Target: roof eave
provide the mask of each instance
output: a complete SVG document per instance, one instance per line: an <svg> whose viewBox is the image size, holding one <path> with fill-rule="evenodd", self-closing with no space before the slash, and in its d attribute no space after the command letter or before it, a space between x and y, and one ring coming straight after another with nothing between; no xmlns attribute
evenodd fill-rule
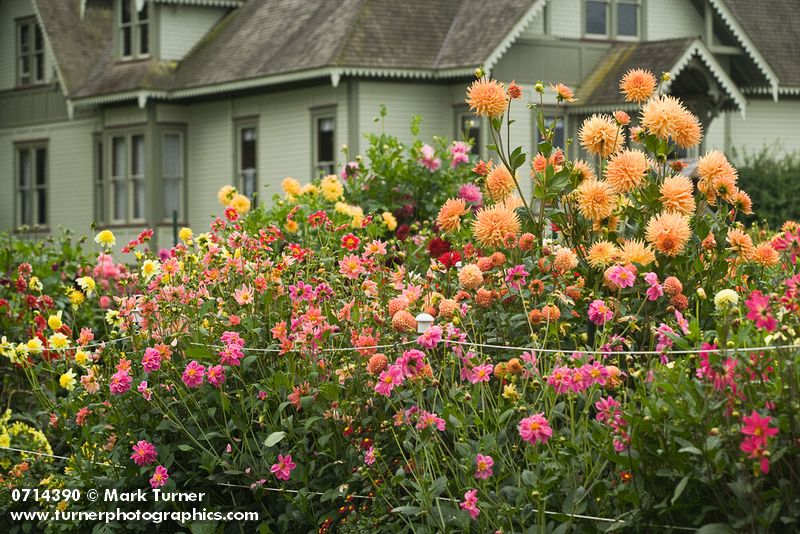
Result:
<svg viewBox="0 0 800 534"><path fill-rule="evenodd" d="M519 37L536 16L542 13L543 9L549 0L536 0L532 6L528 10L520 19L513 28L485 60L483 64L486 71L490 72L511 46Z"/></svg>
<svg viewBox="0 0 800 534"><path fill-rule="evenodd" d="M726 4L721 0L709 0L710 4L740 42L744 49L747 55L751 57L760 71L764 74L770 84L771 92L774 101L778 101L779 85L779 79L777 75L744 30Z"/></svg>
<svg viewBox="0 0 800 534"><path fill-rule="evenodd" d="M686 67L693 57L697 57L701 60L721 86L738 107L743 118L745 117L746 112L747 100L745 97L705 45L700 39L694 39L689 45L670 71L671 79L664 84L665 91L669 92L671 84Z"/></svg>

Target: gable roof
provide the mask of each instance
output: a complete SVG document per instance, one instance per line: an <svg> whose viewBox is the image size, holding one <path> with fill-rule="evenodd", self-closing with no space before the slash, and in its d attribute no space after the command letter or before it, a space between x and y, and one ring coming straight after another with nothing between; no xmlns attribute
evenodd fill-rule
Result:
<svg viewBox="0 0 800 534"><path fill-rule="evenodd" d="M478 64L485 62L536 4L543 6L547 0L439 0L432 6L430 0L329 0L314 2L291 0L254 0L246 2L223 18L179 63L150 60L120 62L114 59L110 39L80 88L69 95L76 100L88 99L107 101L133 97L132 93L144 91L153 96L183 97L292 80L329 77L336 83L340 75L397 76L428 78L467 77ZM61 0L65 3L82 3L88 0ZM51 4L59 0L36 0ZM187 2L191 0L157 0Z"/></svg>
<svg viewBox="0 0 800 534"><path fill-rule="evenodd" d="M75 93L83 84L112 38L112 20L111 9L105 5L93 3L88 7L81 18L82 5L77 2L61 0L33 0L33 7L46 40L55 57L56 67L64 92L68 95Z"/></svg>
<svg viewBox="0 0 800 534"><path fill-rule="evenodd" d="M795 0L774 0L767 3L750 0L725 0L725 2L742 27L744 31L761 53L777 76L781 87L800 88L800 3Z"/></svg>
<svg viewBox="0 0 800 534"><path fill-rule="evenodd" d="M619 88L620 80L628 70L639 68L649 70L657 76L664 72L670 73L670 80L664 84L663 88L667 93L675 81L695 57L715 80L740 112L744 113L746 106L746 99L699 38L683 38L659 41L620 43L614 44L576 91L577 104L572 108L590 111L623 107L628 107Z"/></svg>

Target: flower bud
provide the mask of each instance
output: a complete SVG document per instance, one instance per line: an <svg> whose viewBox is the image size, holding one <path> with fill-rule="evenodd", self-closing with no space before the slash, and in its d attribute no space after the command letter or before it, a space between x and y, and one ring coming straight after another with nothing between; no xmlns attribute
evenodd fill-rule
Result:
<svg viewBox="0 0 800 534"><path fill-rule="evenodd" d="M543 94L545 90L545 87L543 83L541 82L537 82L534 86L534 90L538 93Z"/></svg>
<svg viewBox="0 0 800 534"><path fill-rule="evenodd" d="M482 66L480 66L476 68L474 72L476 78L482 78L484 75L485 77L485 71Z"/></svg>

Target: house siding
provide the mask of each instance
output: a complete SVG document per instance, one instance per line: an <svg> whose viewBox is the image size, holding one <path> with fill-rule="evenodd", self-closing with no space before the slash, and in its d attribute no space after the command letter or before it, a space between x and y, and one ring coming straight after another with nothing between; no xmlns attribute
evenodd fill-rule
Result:
<svg viewBox="0 0 800 534"><path fill-rule="evenodd" d="M646 22L646 39L652 41L684 37L704 36L705 30L704 15L693 6L691 0L671 0L667 2L662 0L647 1L645 8Z"/></svg>
<svg viewBox="0 0 800 534"><path fill-rule="evenodd" d="M51 231L60 226L71 228L79 234L89 233L93 217L93 151L92 136L98 127L97 119L84 119L37 126L0 130L0 188L10 193L0 195L0 228L10 228L14 226L15 179L14 164L14 144L32 141L47 141L48 173L47 177L48 219Z"/></svg>
<svg viewBox="0 0 800 534"><path fill-rule="evenodd" d="M745 153L750 153L758 151L765 147L776 147L783 150L790 151L800 150L800 99L790 99L785 98L777 102L767 99L749 99L745 120L737 113L731 114L731 151L734 159L738 159Z"/></svg>
<svg viewBox="0 0 800 534"><path fill-rule="evenodd" d="M359 133L364 134L386 132L399 138L402 143L413 144L414 138L410 131L411 119L416 115L422 116L419 138L425 142L431 143L433 136L440 135L452 136L454 127L454 105L452 92L449 86L417 83L361 82L359 86ZM379 107L386 104L387 114L382 123L375 119L379 117ZM362 134L360 144L362 148L367 146Z"/></svg>
<svg viewBox="0 0 800 534"><path fill-rule="evenodd" d="M557 0L549 2L548 7L550 11L551 35L562 38L577 39L581 38L583 33L582 28L582 15L583 11L582 0Z"/></svg>
<svg viewBox="0 0 800 534"><path fill-rule="evenodd" d="M158 7L159 55L161 60L180 60L191 50L226 13L226 9L204 6L175 5L161 4Z"/></svg>

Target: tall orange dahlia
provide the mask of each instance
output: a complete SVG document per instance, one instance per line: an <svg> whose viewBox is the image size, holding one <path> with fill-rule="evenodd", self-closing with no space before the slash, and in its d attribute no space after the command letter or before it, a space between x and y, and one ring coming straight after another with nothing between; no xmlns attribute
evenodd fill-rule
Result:
<svg viewBox="0 0 800 534"><path fill-rule="evenodd" d="M641 183L649 167L647 157L644 152L637 150L631 150L625 149L614 155L610 159L606 168L606 182L618 193L626 193L638 187Z"/></svg>
<svg viewBox="0 0 800 534"><path fill-rule="evenodd" d="M592 167L589 163L581 159L577 159L572 162L572 172L578 175L580 179L580 181L597 179Z"/></svg>
<svg viewBox="0 0 800 534"><path fill-rule="evenodd" d="M470 108L477 115L491 118L500 116L504 114L508 106L508 99L507 94L503 86L495 80L478 79L468 88L466 101Z"/></svg>
<svg viewBox="0 0 800 534"><path fill-rule="evenodd" d="M490 197L495 201L501 201L512 193L516 188L514 180L508 169L503 165L497 165L492 167L486 179L486 187Z"/></svg>
<svg viewBox="0 0 800 534"><path fill-rule="evenodd" d="M702 127L697 117L688 110L684 110L676 119L673 130L672 137L678 146L682 148L690 148L699 145L702 139Z"/></svg>
<svg viewBox="0 0 800 534"><path fill-rule="evenodd" d="M459 230L461 226L461 217L470 211L466 208L465 200L450 198L441 207L437 217L437 224L444 232L454 232Z"/></svg>
<svg viewBox="0 0 800 534"><path fill-rule="evenodd" d="M590 266L597 268L603 268L615 262L619 253L619 249L615 245L610 242L605 240L601 240L592 244L587 253L587 260Z"/></svg>
<svg viewBox="0 0 800 534"><path fill-rule="evenodd" d="M675 212L684 215L690 215L694 213L696 206L693 194L693 185L690 179L682 175L676 175L666 178L660 187L660 199L665 211Z"/></svg>
<svg viewBox="0 0 800 534"><path fill-rule="evenodd" d="M584 217L594 221L607 218L610 216L614 208L616 200L616 196L610 185L605 182L596 180L588 180L581 183L578 187L576 191L578 209Z"/></svg>
<svg viewBox="0 0 800 534"><path fill-rule="evenodd" d="M738 177L737 171L728 161L724 154L718 150L712 150L698 160L696 170L700 178L698 184L698 189L705 194L708 199L709 204L714 205L718 192L727 193L732 196L735 192L736 181Z"/></svg>
<svg viewBox="0 0 800 534"><path fill-rule="evenodd" d="M650 98L644 105L641 112L641 125L648 131L661 139L666 139L674 134L676 126L686 112L685 108L681 104L676 98L668 95L661 95Z"/></svg>
<svg viewBox="0 0 800 534"><path fill-rule="evenodd" d="M751 255L750 260L764 267L772 267L777 266L780 262L780 257L778 251L768 242L757 245Z"/></svg>
<svg viewBox="0 0 800 534"><path fill-rule="evenodd" d="M623 77L620 83L620 90L625 96L626 101L639 103L647 100L654 92L657 82L655 76L649 71L642 69L630 69Z"/></svg>
<svg viewBox="0 0 800 534"><path fill-rule="evenodd" d="M743 259L749 259L754 252L755 248L751 237L739 228L732 228L728 230L726 238L730 250L736 253Z"/></svg>
<svg viewBox="0 0 800 534"><path fill-rule="evenodd" d="M753 213L752 208L752 201L749 195L744 191L740 189L737 189L732 198L731 203L736 209L747 215L751 215Z"/></svg>
<svg viewBox="0 0 800 534"><path fill-rule="evenodd" d="M618 257L621 264L632 264L636 263L645 266L655 261L655 256L651 248L639 240L632 239L624 241L619 251Z"/></svg>
<svg viewBox="0 0 800 534"><path fill-rule="evenodd" d="M607 115L597 115L595 114L585 120L582 125L579 131L579 138L582 146L591 153L599 156L605 158L615 153L624 145L625 139L625 134L617 124L613 118Z"/></svg>
<svg viewBox="0 0 800 534"><path fill-rule="evenodd" d="M473 222L473 234L482 247L500 247L508 235L518 236L521 229L521 223L518 216L514 211L503 205L498 205L487 208L483 208L477 212L476 218Z"/></svg>
<svg viewBox="0 0 800 534"><path fill-rule="evenodd" d="M664 212L651 218L646 227L646 239L659 252L668 256L676 256L682 253L691 236L691 231L688 217L677 213L669 212Z"/></svg>

